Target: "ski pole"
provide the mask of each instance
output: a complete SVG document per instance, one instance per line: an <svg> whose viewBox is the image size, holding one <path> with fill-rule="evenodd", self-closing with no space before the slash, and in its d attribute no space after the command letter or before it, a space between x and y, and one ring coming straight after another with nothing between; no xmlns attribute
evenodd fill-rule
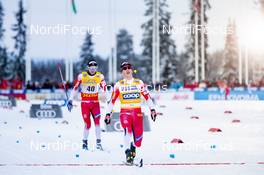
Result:
<svg viewBox="0 0 264 175"><path fill-rule="evenodd" d="M60 64L58 64L58 67L57 65L60 75L61 79L64 89L66 97L67 102L69 98L68 96L66 87L65 82L63 78L63 77Z"/></svg>

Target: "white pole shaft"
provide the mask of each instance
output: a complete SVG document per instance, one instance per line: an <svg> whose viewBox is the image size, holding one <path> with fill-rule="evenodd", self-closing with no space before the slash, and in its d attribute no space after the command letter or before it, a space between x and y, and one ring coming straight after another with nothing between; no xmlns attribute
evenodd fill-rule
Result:
<svg viewBox="0 0 264 175"><path fill-rule="evenodd" d="M114 45L113 52L113 81L115 82L117 79L117 57L116 52L116 48Z"/></svg>
<svg viewBox="0 0 264 175"><path fill-rule="evenodd" d="M160 44L159 29L159 0L155 0L157 1L156 4L156 41L157 39L156 46L156 67L157 65L156 72L157 70L156 74L157 78L156 76L156 81L159 82L160 82Z"/></svg>
<svg viewBox="0 0 264 175"><path fill-rule="evenodd" d="M112 77L113 70L113 66L112 62L113 56L113 48L111 48L111 53L109 57L109 63L108 61L109 67L109 75L108 73L109 77L109 82L113 82L113 75Z"/></svg>
<svg viewBox="0 0 264 175"><path fill-rule="evenodd" d="M66 53L64 60L65 58L65 80L66 82L69 81L69 37L68 32L65 37L66 52L65 50L65 54ZM66 17L65 22L66 20L66 24L69 24L69 13L68 9L69 5L69 1L67 1L65 8L66 12L66 16L64 17Z"/></svg>
<svg viewBox="0 0 264 175"><path fill-rule="evenodd" d="M152 38L152 82L155 83L156 83L156 54L155 50L156 46L156 6L157 0L153 0L153 20L152 18L153 22L152 20L153 25Z"/></svg>
<svg viewBox="0 0 264 175"><path fill-rule="evenodd" d="M198 23L198 10L196 10L195 13L195 82L197 82L198 84L199 80L199 57L198 42L198 29L197 31L198 27L197 29Z"/></svg>
<svg viewBox="0 0 264 175"><path fill-rule="evenodd" d="M112 84L113 80L113 63L112 65L113 61L112 63L113 55L113 47L112 49L113 45L112 47L113 39L115 38L112 38L113 28L113 19L112 4L112 0L109 0L109 30L110 42L109 40L110 53L108 63L108 76L109 82L111 82Z"/></svg>
<svg viewBox="0 0 264 175"><path fill-rule="evenodd" d="M202 0L200 1L201 5L201 13L200 11L201 15L201 76L202 80L205 80L205 36L204 38L205 33L204 30L205 32L204 27L205 27L204 24L204 0Z"/></svg>
<svg viewBox="0 0 264 175"><path fill-rule="evenodd" d="M72 82L73 82L73 59L70 59L70 69L69 74L70 72L69 77L69 81Z"/></svg>
<svg viewBox="0 0 264 175"><path fill-rule="evenodd" d="M69 79L69 61L66 57L65 59L65 81L68 81Z"/></svg>
<svg viewBox="0 0 264 175"><path fill-rule="evenodd" d="M243 79L242 74L242 50L240 45L239 48L239 61L238 59L239 63L239 83L242 84L242 77Z"/></svg>
<svg viewBox="0 0 264 175"><path fill-rule="evenodd" d="M113 81L115 82L117 79L117 46L116 31L116 1L114 0L112 4L113 6L113 12L112 10L113 16L113 21L112 19L113 25L113 29L112 33L113 39L113 45L112 43L113 49Z"/></svg>
<svg viewBox="0 0 264 175"><path fill-rule="evenodd" d="M73 40L72 34L69 34L69 37L67 38L68 40L68 46L69 48L67 49L68 51L69 67L69 81L72 82L73 82L73 77L74 79L73 74L73 63L72 48L71 50L72 46ZM72 27L72 13L68 12L69 16L69 20ZM70 6L69 4L68 8ZM69 8L66 9L69 10Z"/></svg>
<svg viewBox="0 0 264 175"><path fill-rule="evenodd" d="M245 84L248 85L249 81L249 74L248 59L248 49L246 45L245 50Z"/></svg>
<svg viewBox="0 0 264 175"><path fill-rule="evenodd" d="M31 72L31 53L30 48L31 50L30 43L30 27L29 27L27 29L27 44L26 61L26 70L25 75L26 81L31 81L32 77ZM31 23L31 0L28 0L27 3L27 9L28 13L26 13L27 15L27 21L29 26L32 24Z"/></svg>

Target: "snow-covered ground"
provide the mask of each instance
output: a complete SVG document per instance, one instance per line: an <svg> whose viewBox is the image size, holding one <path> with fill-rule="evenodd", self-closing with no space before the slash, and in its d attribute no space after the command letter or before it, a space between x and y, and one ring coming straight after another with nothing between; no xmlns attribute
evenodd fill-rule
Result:
<svg viewBox="0 0 264 175"><path fill-rule="evenodd" d="M103 152L97 151L83 151L80 146L82 137L83 122L80 112L80 106L78 103L72 113L67 112L65 108L63 108L64 119L33 119L29 118L29 110L31 103L40 103L40 101L34 102L18 101L18 107L12 109L0 109L0 175L22 174L29 175L33 174L42 175L56 175L61 174L65 175L94 174L120 175L163 174L167 175L182 174L188 175L221 174L239 175L244 174L264 174L264 102L228 101L159 101L159 112L164 114L159 116L155 123L151 122L151 132L144 132L143 145L139 153L144 159L144 168L122 166L121 164L124 159L124 152L122 147L123 139L123 133L102 133L103 145L107 150ZM91 148L95 141L94 131L92 127L89 142ZM222 132L213 133L207 131L211 128L220 128ZM174 138L181 139L184 143L180 144L170 143ZM232 123L232 119L239 119L241 123ZM225 114L224 111L232 111L232 114ZM105 108L103 104L102 113L105 114ZM200 119L191 119L192 116L196 116ZM192 107L192 109L186 109L186 107ZM69 122L65 124L64 120Z"/></svg>

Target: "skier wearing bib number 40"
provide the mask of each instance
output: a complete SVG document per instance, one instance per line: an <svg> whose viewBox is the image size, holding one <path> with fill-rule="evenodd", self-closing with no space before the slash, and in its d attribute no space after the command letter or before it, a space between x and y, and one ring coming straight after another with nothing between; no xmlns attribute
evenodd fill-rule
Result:
<svg viewBox="0 0 264 175"><path fill-rule="evenodd" d="M134 159L136 155L136 147L140 148L143 137L143 115L141 111L141 96L145 99L150 109L151 113L151 117L154 122L156 119L156 112L154 108L154 105L151 99L149 94L145 88L144 83L139 79L133 78L132 72L132 65L127 62L123 62L120 67L122 73L123 79L118 81L115 85L112 94L109 104L108 103L107 113L105 117L105 123L110 125L112 111L116 100L119 98L121 104L120 117L120 121L121 125L124 130L124 144L126 159L126 163L130 165L134 165ZM140 164L136 164L142 166L142 158Z"/></svg>
<svg viewBox="0 0 264 175"><path fill-rule="evenodd" d="M100 118L101 114L100 113L100 107L98 97L98 93L100 88L102 88L105 92L106 88L106 84L104 80L104 75L99 72L97 72L97 64L95 60L90 60L92 61L89 61L87 66L88 70L78 75L78 78L76 83L72 91L69 99L67 103L68 110L71 111L73 106L72 101L74 97L78 91L80 86L81 92L81 106L82 116L85 124L83 134L83 149L88 150L88 141L87 141L91 124L90 117L90 113L92 116L95 124L96 142L96 148L100 150L103 150L101 143L101 139Z"/></svg>

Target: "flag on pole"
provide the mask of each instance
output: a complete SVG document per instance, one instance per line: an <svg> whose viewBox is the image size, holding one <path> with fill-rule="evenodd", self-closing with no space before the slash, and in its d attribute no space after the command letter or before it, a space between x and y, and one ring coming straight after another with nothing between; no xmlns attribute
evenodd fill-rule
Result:
<svg viewBox="0 0 264 175"><path fill-rule="evenodd" d="M76 14L77 14L77 10L75 2L75 0L71 0L72 8L73 12Z"/></svg>
<svg viewBox="0 0 264 175"><path fill-rule="evenodd" d="M200 0L194 0L193 6L193 10L196 12L199 12L200 10Z"/></svg>

